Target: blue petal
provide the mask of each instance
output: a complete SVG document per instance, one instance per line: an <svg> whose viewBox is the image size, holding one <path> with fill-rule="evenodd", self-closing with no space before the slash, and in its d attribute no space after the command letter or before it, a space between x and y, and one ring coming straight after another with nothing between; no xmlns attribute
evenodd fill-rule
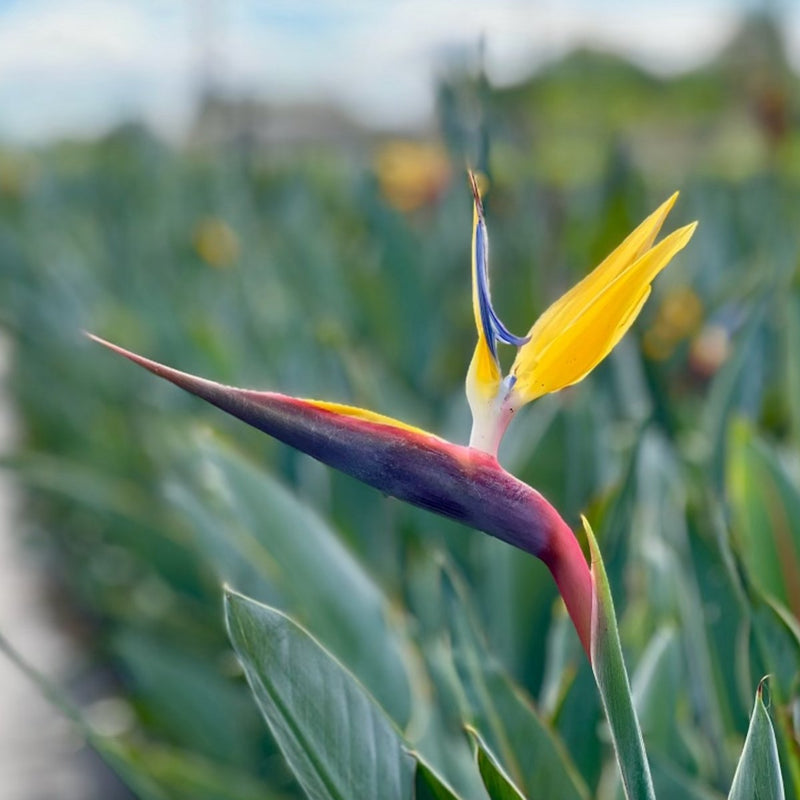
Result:
<svg viewBox="0 0 800 800"><path fill-rule="evenodd" d="M489 286L488 267L488 240L485 222L482 215L482 209L479 210L475 239L475 256L480 317L484 334L492 356L497 359L496 345L498 341L507 344L519 347L528 342L530 337L520 337L511 333L499 318L492 306Z"/></svg>

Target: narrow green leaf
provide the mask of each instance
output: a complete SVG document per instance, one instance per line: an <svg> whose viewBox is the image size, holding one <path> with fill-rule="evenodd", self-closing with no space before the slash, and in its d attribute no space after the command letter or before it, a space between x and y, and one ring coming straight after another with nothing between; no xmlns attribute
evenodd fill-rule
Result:
<svg viewBox="0 0 800 800"><path fill-rule="evenodd" d="M113 737L97 733L81 712L69 699L60 688L25 661L0 633L0 649L39 689L43 696L74 724L89 746L93 748L126 785L142 800L286 800L287 795L273 791L263 782L245 770L220 761L205 758L196 752L141 740L138 735L133 742L124 737Z"/></svg>
<svg viewBox="0 0 800 800"><path fill-rule="evenodd" d="M463 691L463 715L480 731L499 760L523 791L566 800L586 800L588 791L563 744L548 723L489 651L479 626L469 608L466 590L453 570L442 569L442 579L455 666Z"/></svg>
<svg viewBox="0 0 800 800"><path fill-rule="evenodd" d="M800 659L800 640L798 640L798 621L779 603L768 596L761 594L758 589L753 588L751 601L754 638L761 654L762 668L770 671L770 694L782 703L788 695L795 680Z"/></svg>
<svg viewBox="0 0 800 800"><path fill-rule="evenodd" d="M552 616L546 636L544 672L540 689L538 707L541 714L546 718L552 720L557 718L568 692L574 681L578 668L575 657L578 647L572 623L562 603L555 603ZM580 658L584 657L581 651Z"/></svg>
<svg viewBox="0 0 800 800"><path fill-rule="evenodd" d="M800 623L781 603L754 584L746 569L741 569L730 545L730 536L721 510L718 505L712 503L715 532L725 566L742 608L746 635L742 637L742 651L739 657L741 680L750 675L752 656L749 647L751 636L756 645L762 672L766 670L771 676L771 693L780 706L791 706L798 661L800 657ZM800 759L794 746L797 736L788 715L779 715L777 720L779 751L784 769L788 769L788 778L796 796L800 796Z"/></svg>
<svg viewBox="0 0 800 800"><path fill-rule="evenodd" d="M715 376L709 391L700 426L707 436L709 477L715 488L723 483L727 446L726 437L731 416L738 411L752 417L752 409L760 406L756 395L763 391L763 387L753 385L752 375L754 365L763 363L764 354L760 346L759 335L763 329L767 304L760 299L752 303L750 317L737 336L736 344L730 357Z"/></svg>
<svg viewBox="0 0 800 800"><path fill-rule="evenodd" d="M654 754L651 758L653 773L654 783L657 788L659 798L681 798L681 800L725 800L724 795L696 776L687 774L684 769L667 759L662 758Z"/></svg>
<svg viewBox="0 0 800 800"><path fill-rule="evenodd" d="M471 727L466 728L475 742L477 763L485 787L492 800L524 800L524 795L515 785L481 737L477 730Z"/></svg>
<svg viewBox="0 0 800 800"><path fill-rule="evenodd" d="M465 800L488 800L475 764L471 748L463 732L463 716L461 712L461 686L453 665L450 649L444 641L434 639L426 641L420 652L422 668L417 672L419 686L431 694L431 699L426 702L424 693L420 692L420 714L425 714L424 725L409 729L414 749L424 754L427 763L437 770Z"/></svg>
<svg viewBox="0 0 800 800"><path fill-rule="evenodd" d="M778 450L758 437L750 424L740 419L731 425L728 445L729 453L727 461L727 489L733 512L733 541L752 581L765 593L775 598L796 616L800 613L800 493Z"/></svg>
<svg viewBox="0 0 800 800"><path fill-rule="evenodd" d="M170 800L289 800L289 795L272 789L263 782L242 769L232 768L227 764L203 758L194 752L158 744L142 743L131 744L126 742L121 749L132 769L144 776L149 776L163 789Z"/></svg>
<svg viewBox="0 0 800 800"><path fill-rule="evenodd" d="M228 632L260 709L289 765L308 797L314 800L352 800L356 798L380 798L384 800L409 800L412 796L415 762L387 717L357 680L301 627L280 612L226 589L225 609Z"/></svg>
<svg viewBox="0 0 800 800"><path fill-rule="evenodd" d="M390 619L389 604L380 589L326 521L303 504L272 475L211 435L198 435L188 453L194 481L172 483L169 494L191 518L194 539L225 582L256 599L290 612L362 681L396 723L405 727L410 713L410 689L404 666L405 641L399 626Z"/></svg>
<svg viewBox="0 0 800 800"><path fill-rule="evenodd" d="M200 657L200 649L192 652L163 636L157 637L128 627L110 639L110 650L125 668L128 684L135 695L139 696L142 712L165 737L209 759L243 767L257 762L259 752L257 735L261 724L248 693L222 673L214 661Z"/></svg>
<svg viewBox="0 0 800 800"><path fill-rule="evenodd" d="M766 678L760 682L756 694L755 702L744 746L733 780L728 800L784 800L784 789L775 736L770 718L763 701L763 688Z"/></svg>
<svg viewBox="0 0 800 800"><path fill-rule="evenodd" d="M655 796L652 779L623 657L611 592L601 554L592 530L587 520L583 518L591 554L595 594L592 616L591 660L594 673L608 722L626 796L631 800L654 800Z"/></svg>
<svg viewBox="0 0 800 800"><path fill-rule="evenodd" d="M685 676L678 634L675 628L667 625L661 627L651 639L641 657L632 678L632 693L643 730L647 732L651 753L657 751L668 753L675 751L676 728L677 722L676 704L679 699L679 687L685 684Z"/></svg>
<svg viewBox="0 0 800 800"><path fill-rule="evenodd" d="M404 567L408 608L415 621L416 637L419 648L410 664L412 684L415 688L415 722L404 731L414 751L422 754L426 764L435 769L464 800L488 800L474 760L472 749L463 729L464 721L461 711L463 693L453 662L450 641L445 625L445 606L442 601L439 559L421 551L410 556Z"/></svg>
<svg viewBox="0 0 800 800"><path fill-rule="evenodd" d="M714 665L717 654L709 640L700 577L704 572L692 547L687 527L687 494L683 472L673 444L660 433L648 428L642 432L635 481L637 526L628 538L629 558L625 560L626 569L639 576L634 590L628 596L633 618L642 613L647 621L641 631L656 634L658 621L675 624L682 652L677 658L674 667L665 667L665 681L657 679L659 702L666 713L662 719L674 730L677 719L674 710L682 696L688 701L687 716L705 744L702 767L698 762L698 771L717 782L725 780L733 766L725 746L725 697L720 693ZM652 759L656 751L674 754L684 749L680 739L673 737L669 744L658 730L652 728L653 720L636 699L636 706ZM634 673L632 688L636 696L638 682ZM646 665L646 654L637 666L637 671ZM666 697L670 688L674 691L672 697ZM646 644L639 638L639 648Z"/></svg>
<svg viewBox="0 0 800 800"><path fill-rule="evenodd" d="M770 673L770 694L777 708L788 708L796 691L797 666L800 661L800 633L797 620L777 601L761 594L757 588L751 586L752 600L753 635L761 657L760 661ZM787 785L793 786L796 796L800 796L800 760L796 746L796 733L787 714L778 714L776 720L779 754L783 767L787 772Z"/></svg>
<svg viewBox="0 0 800 800"><path fill-rule="evenodd" d="M461 800L450 786L446 784L442 778L414 752L414 756L418 759L415 777L415 789L414 800Z"/></svg>
<svg viewBox="0 0 800 800"><path fill-rule="evenodd" d="M0 652L4 653L39 689L44 697L58 709L76 726L84 738L128 786L143 800L168 800L168 794L146 772L139 769L128 755L120 742L109 737L98 735L84 719L80 712L59 688L25 660L2 634L0 634Z"/></svg>

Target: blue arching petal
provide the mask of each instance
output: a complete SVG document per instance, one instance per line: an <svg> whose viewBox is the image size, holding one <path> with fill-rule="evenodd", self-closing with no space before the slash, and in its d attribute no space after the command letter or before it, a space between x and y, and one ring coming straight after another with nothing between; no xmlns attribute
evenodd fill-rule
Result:
<svg viewBox="0 0 800 800"><path fill-rule="evenodd" d="M493 358L497 359L496 345L498 341L518 347L523 345L529 341L529 337L519 337L511 333L499 318L492 306L489 284L488 267L488 239L482 205L479 195L476 193L475 197L477 216L475 236L475 259L480 317L484 335Z"/></svg>
<svg viewBox="0 0 800 800"><path fill-rule="evenodd" d="M493 323L494 312L491 303L488 281L488 246L485 223L480 215L476 223L475 242L475 253L476 275L480 316L483 333L492 356L496 359L496 340Z"/></svg>

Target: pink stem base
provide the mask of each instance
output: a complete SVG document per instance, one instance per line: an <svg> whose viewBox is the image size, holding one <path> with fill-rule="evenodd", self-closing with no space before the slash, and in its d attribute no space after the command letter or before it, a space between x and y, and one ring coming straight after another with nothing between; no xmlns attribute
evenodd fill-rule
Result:
<svg viewBox="0 0 800 800"><path fill-rule="evenodd" d="M592 575L585 556L575 535L563 520L556 514L558 530L552 537L549 552L541 556L547 565L556 583L575 627L584 650L591 661L591 629L592 597L594 592Z"/></svg>

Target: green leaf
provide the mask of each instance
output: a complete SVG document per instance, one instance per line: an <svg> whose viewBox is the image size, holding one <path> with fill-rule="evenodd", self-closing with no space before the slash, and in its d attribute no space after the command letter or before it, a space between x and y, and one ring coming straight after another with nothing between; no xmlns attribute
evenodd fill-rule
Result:
<svg viewBox="0 0 800 800"><path fill-rule="evenodd" d="M200 648L192 652L163 636L158 637L129 628L123 630L111 640L111 651L123 666L127 681L149 723L165 737L182 744L196 753L221 762L243 766L257 762L259 756L258 739L261 723L244 688L222 673L216 661L203 659Z"/></svg>
<svg viewBox="0 0 800 800"><path fill-rule="evenodd" d="M788 696L792 686L796 680L797 670L800 663L800 633L797 620L781 605L768 596L761 595L757 589L753 589L751 602L753 625L753 635L760 652L763 667L770 671L771 694L777 698L780 694L781 700Z"/></svg>
<svg viewBox="0 0 800 800"><path fill-rule="evenodd" d="M758 438L750 425L743 420L737 420L730 430L727 469L727 489L732 502L734 543L753 582L766 594L777 599L797 616L800 612L800 495L794 478L788 471L777 450Z"/></svg>
<svg viewBox="0 0 800 800"><path fill-rule="evenodd" d="M667 753L675 751L676 725L676 703L679 697L679 687L686 684L678 634L675 628L665 625L660 628L652 638L640 659L632 678L632 692L643 730L647 732L651 752L658 750Z"/></svg>
<svg viewBox="0 0 800 800"><path fill-rule="evenodd" d="M715 508L714 518L718 543L727 571L741 604L744 622L741 650L738 659L742 680L749 677L753 667L769 673L771 694L780 707L791 707L796 690L797 665L800 661L800 623L779 601L762 591L751 579L747 570L742 568L729 545L730 536L719 508ZM777 716L779 753L796 796L800 796L800 760L795 745L797 736L788 713ZM756 644L756 653L750 650L750 639Z"/></svg>
<svg viewBox="0 0 800 800"><path fill-rule="evenodd" d="M651 758L654 782L660 798L681 798L681 800L724 800L724 795L701 780L695 774L689 775L680 767L670 761L653 754Z"/></svg>
<svg viewBox="0 0 800 800"><path fill-rule="evenodd" d="M289 765L307 795L314 800L352 800L356 798L380 798L384 800L411 800L416 762L404 747L399 735L383 712L356 679L301 627L280 612L226 589L225 612L229 635L260 709Z"/></svg>
<svg viewBox="0 0 800 800"><path fill-rule="evenodd" d="M459 796L455 793L453 789L445 783L443 779L415 753L414 755L418 760L415 778L415 789L414 800L460 800Z"/></svg>
<svg viewBox="0 0 800 800"><path fill-rule="evenodd" d="M688 701L687 716L704 744L702 756L698 750L692 757L701 757L694 770L718 783L725 780L733 766L725 746L725 710L714 673L715 659L719 657L709 639L700 578L704 573L697 550L693 551L686 520L687 500L686 480L673 445L655 430L649 429L642 432L635 479L637 524L628 537L629 557L625 560L624 577L637 576L626 596L631 619L639 619L638 636L632 636L628 644L642 654L633 677L633 692L637 693L636 674L652 656L659 624L675 625L680 642L673 645L682 650L682 656L676 652L675 665L663 667L664 678L655 678L657 704L661 706L665 725L653 727L654 717L636 700L636 706L651 756L657 751L682 761L677 754L685 750L682 737L664 736L669 728L674 731L679 715L674 712ZM703 589L708 590L708 581L704 581Z"/></svg>
<svg viewBox="0 0 800 800"><path fill-rule="evenodd" d="M515 782L530 794L537 793L562 800L583 800L588 797L588 792L569 755L554 731L490 652L476 621L469 610L465 588L452 570L442 569L443 597L448 614L454 662L463 692L463 714L480 731Z"/></svg>
<svg viewBox="0 0 800 800"><path fill-rule="evenodd" d="M595 597L592 616L591 657L593 670L608 722L626 796L631 800L655 800L654 788L621 648L611 592L601 554L592 530L587 520L583 518L592 558L592 571L595 587Z"/></svg>
<svg viewBox="0 0 800 800"><path fill-rule="evenodd" d="M138 769L123 747L117 740L97 734L83 718L80 712L58 687L25 660L0 633L0 649L39 689L44 697L63 713L78 729L84 738L127 785L143 800L168 800L168 794L147 773Z"/></svg>
<svg viewBox="0 0 800 800"><path fill-rule="evenodd" d="M419 673L421 685L436 699L434 703L420 706L426 715L423 724L408 731L414 746L439 773L444 775L457 792L467 800L488 800L469 745L463 730L464 721L461 711L461 687L453 666L450 650L445 642L435 639L426 642L421 651L424 667Z"/></svg>
<svg viewBox="0 0 800 800"><path fill-rule="evenodd" d="M494 755L482 739L479 733L473 727L467 727L468 731L473 738L476 746L476 757L479 770L485 787L492 800L524 800L524 796L504 770Z"/></svg>
<svg viewBox="0 0 800 800"><path fill-rule="evenodd" d="M263 782L246 771L217 760L207 759L195 752L141 740L138 735L129 739L99 734L61 689L22 658L22 657L0 633L0 649L38 688L43 696L74 724L81 735L128 787L132 789L141 800L287 800L287 795L273 791Z"/></svg>
<svg viewBox="0 0 800 800"><path fill-rule="evenodd" d="M240 769L233 769L222 763L203 758L192 752L156 744L142 744L138 743L119 746L119 753L137 774L151 777L166 793L171 800L290 800L288 795L274 791L260 780Z"/></svg>
<svg viewBox="0 0 800 800"><path fill-rule="evenodd" d="M302 503L265 470L211 436L201 434L189 454L198 488L174 482L170 489L171 496L191 518L193 535L222 580L260 601L280 607L294 616L360 679L400 727L406 726L410 712L410 689L404 666L404 650L407 644L400 627L390 617L388 603L380 589L326 521Z"/></svg>
<svg viewBox="0 0 800 800"><path fill-rule="evenodd" d="M763 687L766 679L762 679L758 687L749 727L744 746L733 780L728 800L784 800L784 791L776 741L771 721L763 700Z"/></svg>
<svg viewBox="0 0 800 800"><path fill-rule="evenodd" d="M753 417L753 409L759 406L759 402L754 402L753 395L764 390L752 380L754 364L763 364L764 352L759 346L759 335L763 327L766 308L765 302L756 302L751 306L753 310L748 321L737 336L736 346L731 355L714 378L705 405L701 427L707 437L709 477L715 487L723 482L727 444L726 440L729 420L736 411Z"/></svg>
<svg viewBox="0 0 800 800"><path fill-rule="evenodd" d="M558 717L564 701L575 679L578 669L575 654L578 649L574 628L563 603L556 603L553 608L550 625L546 635L544 672L540 689L538 707L541 714L546 718L552 720ZM582 650L578 657L583 658Z"/></svg>

